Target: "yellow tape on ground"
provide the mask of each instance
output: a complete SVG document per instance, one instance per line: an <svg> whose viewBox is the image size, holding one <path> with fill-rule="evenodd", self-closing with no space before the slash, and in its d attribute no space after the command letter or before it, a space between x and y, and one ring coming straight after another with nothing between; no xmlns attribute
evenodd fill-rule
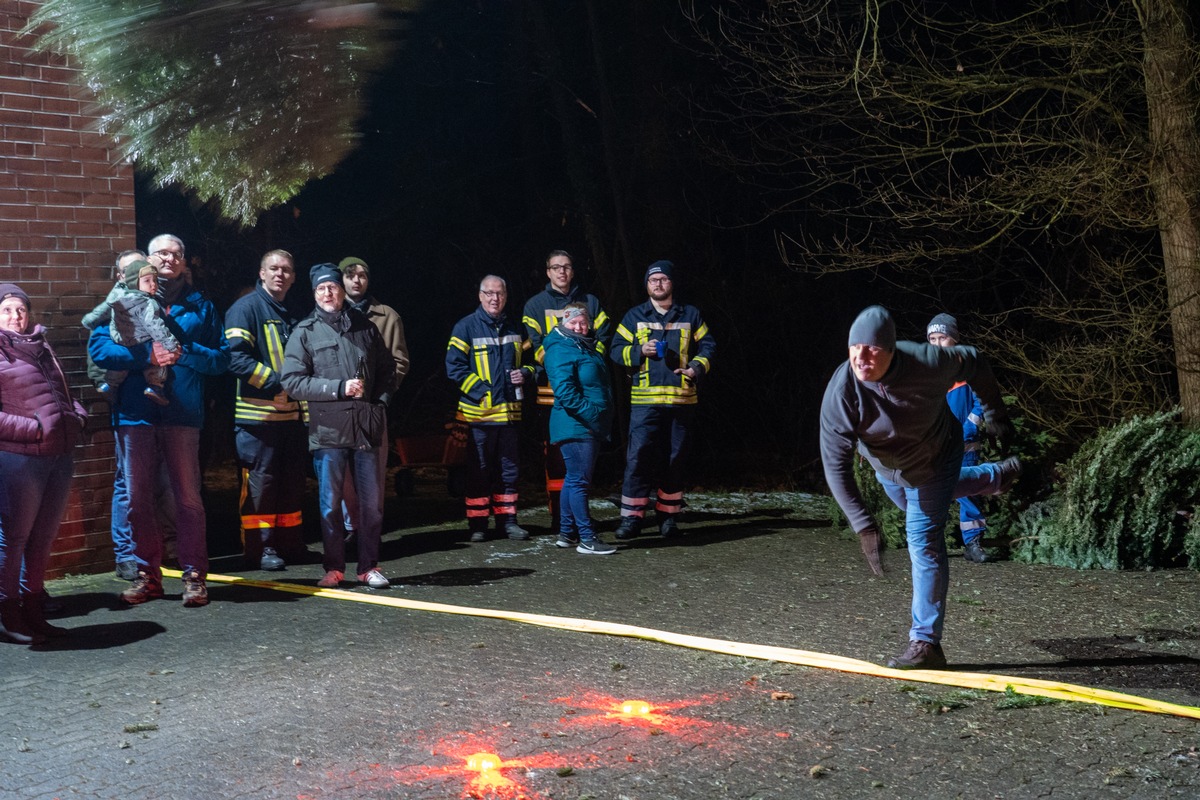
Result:
<svg viewBox="0 0 1200 800"><path fill-rule="evenodd" d="M897 670L850 658L789 648L753 644L675 633L619 623L435 603L338 589L331 589L213 574L208 574L208 581L257 587L271 590L413 610L506 620L564 630L635 638L712 652L880 677L999 692L1012 691L1019 694L1190 718L1200 720L1200 707L1188 706L1105 690L1060 682L989 674L931 670ZM180 578L178 570L162 569L163 575Z"/></svg>

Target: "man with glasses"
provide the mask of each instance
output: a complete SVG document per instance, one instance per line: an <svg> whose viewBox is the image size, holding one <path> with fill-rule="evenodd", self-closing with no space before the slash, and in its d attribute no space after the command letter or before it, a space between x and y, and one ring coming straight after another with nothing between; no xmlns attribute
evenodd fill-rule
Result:
<svg viewBox="0 0 1200 800"><path fill-rule="evenodd" d="M625 541L640 534L652 492L657 491L655 507L660 536L669 538L679 534L676 518L682 507L686 464L694 425L698 381L709 373L716 344L697 308L674 300L673 263L665 260L651 263L644 277L649 300L626 313L612 340L611 359L632 371L631 410L626 467L621 498L621 520L615 536Z"/></svg>
<svg viewBox="0 0 1200 800"><path fill-rule="evenodd" d="M238 378L235 408L235 443L242 476L241 523L245 564L248 569L280 570L304 555L301 512L305 485L306 435L299 402L288 395L281 382L285 347L298 320L285 305L285 299L296 279L293 256L285 250L271 250L260 259L259 280L254 290L235 301L227 312L225 334L231 350L230 372Z"/></svg>
<svg viewBox="0 0 1200 800"><path fill-rule="evenodd" d="M183 605L189 607L207 605L206 579L208 564L205 510L200 496L199 439L204 420L204 386L206 377L223 374L229 368L229 352L221 321L212 303L191 285L182 241L169 233L151 239L148 259L159 272L161 303L182 346L173 353L154 341L126 347L114 343L106 326L96 328L89 339L89 353L100 368L131 371L117 393L117 430L129 493L129 518L139 570L131 586L120 597L131 606L164 596L162 580L163 534L156 517L154 488L160 468L165 465L175 501L178 557L183 575ZM172 403L162 407L144 395L146 384L142 371L149 365L171 366Z"/></svg>
<svg viewBox="0 0 1200 800"><path fill-rule="evenodd" d="M581 303L586 305L596 344L596 351L602 355L606 354L611 336L611 320L601 307L600 302L594 295L586 293L574 282L575 272L571 256L565 250L552 250L546 260L547 285L544 290L528 300L524 308L523 321L528 339L526 346L531 350L536 363L537 403L539 410L539 425L542 432L545 461L546 488L550 507L552 526L557 527L560 513L559 500L566 471L560 448L549 442L549 414L554 402L554 391L547 379L543 338L561 323L564 310L571 303ZM564 546L575 546L566 540Z"/></svg>
<svg viewBox="0 0 1200 800"><path fill-rule="evenodd" d="M529 533L517 524L519 461L518 423L521 419L524 388L533 378L534 368L521 366L524 338L523 328L504 313L508 295L505 281L496 275L487 275L479 286L480 307L454 325L444 362L447 375L459 387L458 418L468 424L469 436L467 461L466 514L471 542L486 541L489 515L494 514L497 533L518 540L528 539Z"/></svg>

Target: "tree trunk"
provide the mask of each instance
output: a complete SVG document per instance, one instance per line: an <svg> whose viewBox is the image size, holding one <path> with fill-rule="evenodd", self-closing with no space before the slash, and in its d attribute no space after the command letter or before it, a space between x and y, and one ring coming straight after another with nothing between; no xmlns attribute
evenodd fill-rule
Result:
<svg viewBox="0 0 1200 800"><path fill-rule="evenodd" d="M1200 426L1200 135L1195 120L1200 103L1195 52L1195 32L1188 11L1189 0L1142 0L1141 7L1144 46L1144 75L1149 117L1149 132L1152 149L1150 171L1160 231L1181 404L1186 424Z"/></svg>

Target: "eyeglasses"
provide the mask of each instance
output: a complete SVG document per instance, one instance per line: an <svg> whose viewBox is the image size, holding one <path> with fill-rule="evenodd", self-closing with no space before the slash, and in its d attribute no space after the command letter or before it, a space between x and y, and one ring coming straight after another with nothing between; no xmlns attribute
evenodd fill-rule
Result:
<svg viewBox="0 0 1200 800"><path fill-rule="evenodd" d="M481 290L480 293L482 295L489 298L496 299L505 296L506 292L502 290L488 291Z"/></svg>
<svg viewBox="0 0 1200 800"><path fill-rule="evenodd" d="M555 264L557 265L548 265L547 268L548 271L562 272L566 272L573 271L573 266L570 264L561 265Z"/></svg>
<svg viewBox="0 0 1200 800"><path fill-rule="evenodd" d="M649 284L665 284L671 282L670 278L662 277L652 277L646 282Z"/></svg>
<svg viewBox="0 0 1200 800"><path fill-rule="evenodd" d="M181 252L172 250L160 250L155 252L152 254L164 260L182 260L183 256Z"/></svg>

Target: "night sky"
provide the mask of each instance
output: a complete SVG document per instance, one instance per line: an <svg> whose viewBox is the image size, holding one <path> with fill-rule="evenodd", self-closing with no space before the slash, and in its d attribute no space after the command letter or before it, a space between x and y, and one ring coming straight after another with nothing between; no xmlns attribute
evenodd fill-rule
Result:
<svg viewBox="0 0 1200 800"><path fill-rule="evenodd" d="M558 247L573 253L578 280L594 292L618 321L628 307L646 298L639 279L649 263L664 257L677 262L677 296L699 307L719 345L712 376L701 388L701 432L696 479L733 485L752 479L780 485L818 482L816 413L825 381L845 352L845 333L855 313L886 292L860 277L811 277L784 266L776 248L777 225L760 221L763 203L753 187L711 162L695 124L690 101L722 80L715 66L700 55L677 5L626 0L593 4L597 25L589 31L584 3L438 1L396 31L398 46L390 66L374 79L360 147L333 175L313 182L291 202L264 215L253 229L239 230L175 189L156 189L148 176L138 175L138 246L165 230L183 237L198 280L222 310L255 280L260 254L278 246L296 255L298 279L290 299L304 313L312 306L306 275L311 264L355 255L371 265L372 292L402 313L414 365L397 401L411 429L434 429L453 414L454 395L441 366L452 323L475 308L478 278L493 271L510 281L509 312L519 315L526 298L544 288L544 254ZM907 334L919 339L931 311L914 309Z"/></svg>

